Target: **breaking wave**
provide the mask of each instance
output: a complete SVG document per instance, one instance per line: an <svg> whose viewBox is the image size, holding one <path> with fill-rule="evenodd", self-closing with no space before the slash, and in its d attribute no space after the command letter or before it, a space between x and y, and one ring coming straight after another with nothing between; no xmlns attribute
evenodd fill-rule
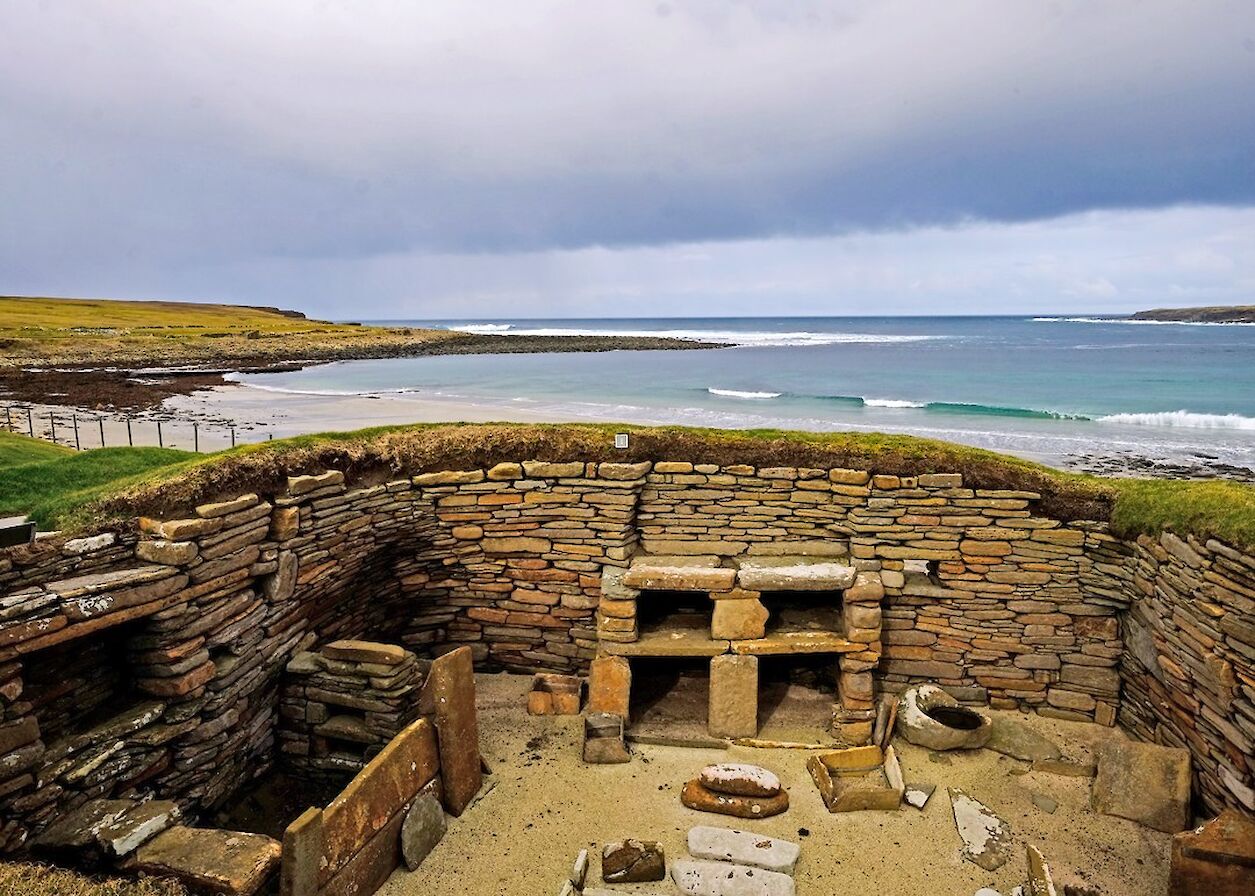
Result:
<svg viewBox="0 0 1255 896"><path fill-rule="evenodd" d="M770 331L746 331L715 329L636 329L592 326L586 327L520 327L509 324L472 324L449 327L458 331L478 333L506 333L511 336L589 336L655 338L665 338L739 346L775 347L851 344L881 344L908 343L948 339L952 337L941 335L890 334L843 332L801 331L776 332Z"/></svg>
<svg viewBox="0 0 1255 896"><path fill-rule="evenodd" d="M1255 323L1239 321L1180 321L1122 318L1087 317L1035 317L1028 319L1032 322L1057 322L1134 325L1161 326L1200 326L1209 327L1216 326L1220 327L1235 326L1255 326Z"/></svg>
<svg viewBox="0 0 1255 896"><path fill-rule="evenodd" d="M745 391L708 387L706 391L710 394L723 397L760 400L772 399L780 397L782 393L761 391Z"/></svg>
<svg viewBox="0 0 1255 896"><path fill-rule="evenodd" d="M1102 416L1096 419L1100 422L1144 426L1255 431L1255 418L1232 413L1228 414L1207 414L1190 412L1185 410L1141 413L1121 413Z"/></svg>

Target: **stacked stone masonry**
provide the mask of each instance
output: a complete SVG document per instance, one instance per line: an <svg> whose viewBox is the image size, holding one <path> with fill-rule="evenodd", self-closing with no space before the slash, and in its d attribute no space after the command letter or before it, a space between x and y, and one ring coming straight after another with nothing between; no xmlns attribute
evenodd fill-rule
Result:
<svg viewBox="0 0 1255 896"><path fill-rule="evenodd" d="M1043 514L1035 492L970 487L955 473L902 477L839 469L764 468L686 462L596 463L510 459L484 469L427 472L395 480L347 483L339 471L291 476L280 494L234 496L170 519L141 519L136 527L67 540L53 536L0 553L0 851L16 851L57 817L89 799L153 795L174 800L193 821L278 759L284 671L298 654L344 638L396 643L423 659L468 645L479 668L583 673L610 632L629 634L633 624L613 583L638 552L676 556L804 555L835 558L881 580L880 603L846 602L847 626L877 633L860 667L846 666L851 694L937 681L962 700L1124 726L1137 737L1189 747L1204 806L1255 810L1251 760L1255 726L1255 559L1217 542L1199 543L1169 535L1132 543L1112 537L1104 522L1063 522ZM60 666L92 688L57 689Z"/></svg>

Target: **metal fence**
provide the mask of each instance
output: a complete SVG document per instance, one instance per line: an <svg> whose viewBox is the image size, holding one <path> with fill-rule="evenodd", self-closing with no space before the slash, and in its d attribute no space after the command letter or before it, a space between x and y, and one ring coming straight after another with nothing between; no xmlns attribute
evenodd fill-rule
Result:
<svg viewBox="0 0 1255 896"><path fill-rule="evenodd" d="M21 403L6 403L0 411L0 427L8 431L47 441L77 450L126 446L153 446L201 452L211 452L234 447L238 444L270 440L274 434L253 427L176 418L74 410L61 410Z"/></svg>

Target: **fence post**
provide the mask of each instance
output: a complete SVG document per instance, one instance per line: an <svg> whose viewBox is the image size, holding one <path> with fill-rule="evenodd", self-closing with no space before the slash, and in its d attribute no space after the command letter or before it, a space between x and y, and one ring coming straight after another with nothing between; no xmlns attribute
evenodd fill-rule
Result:
<svg viewBox="0 0 1255 896"><path fill-rule="evenodd" d="M105 446L105 437L104 433L103 416L97 418L98 419L101 447L104 448Z"/></svg>
<svg viewBox="0 0 1255 896"><path fill-rule="evenodd" d="M194 446L194 451L199 454L198 423L194 421L193 424Z"/></svg>
<svg viewBox="0 0 1255 896"><path fill-rule="evenodd" d="M72 413L72 420L76 450L81 451L81 446L76 413Z"/></svg>
<svg viewBox="0 0 1255 896"><path fill-rule="evenodd" d="M55 413L50 412L49 418L50 420L51 440L55 445L57 443L55 420Z"/></svg>
<svg viewBox="0 0 1255 896"><path fill-rule="evenodd" d="M231 425L230 430L231 446L233 449L236 445L236 438L235 427Z"/></svg>
<svg viewBox="0 0 1255 896"><path fill-rule="evenodd" d="M133 446L133 440L131 424L131 419L128 415L125 419L126 423L127 436L128 442L128 446Z"/></svg>
<svg viewBox="0 0 1255 896"><path fill-rule="evenodd" d="M160 420L157 420L157 430L159 445L159 447L164 447L161 422Z"/></svg>
<svg viewBox="0 0 1255 896"><path fill-rule="evenodd" d="M11 407L12 406L6 405L6 429L11 430L13 429Z"/></svg>
<svg viewBox="0 0 1255 896"><path fill-rule="evenodd" d="M33 419L32 410L29 406L27 409L28 427L30 437L34 438Z"/></svg>

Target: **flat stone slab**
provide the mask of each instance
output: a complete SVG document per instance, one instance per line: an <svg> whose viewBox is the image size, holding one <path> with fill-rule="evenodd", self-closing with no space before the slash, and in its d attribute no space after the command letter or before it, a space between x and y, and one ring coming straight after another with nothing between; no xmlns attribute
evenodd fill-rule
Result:
<svg viewBox="0 0 1255 896"><path fill-rule="evenodd" d="M858 571L853 567L828 560L817 560L800 557L757 557L740 561L736 579L742 588L761 591L785 590L798 591L822 591L843 590L854 584Z"/></svg>
<svg viewBox="0 0 1255 896"><path fill-rule="evenodd" d="M1038 761L1059 759L1062 755L1062 751L1054 742L1033 730L1021 721L1001 715L993 715L989 739L985 746L993 751L1025 761Z"/></svg>
<svg viewBox="0 0 1255 896"><path fill-rule="evenodd" d="M961 856L987 871L995 871L1009 860L1008 850L1010 846L1010 830L1006 823L981 803L960 790L951 787L950 792L956 828L963 843Z"/></svg>
<svg viewBox="0 0 1255 896"><path fill-rule="evenodd" d="M120 858L130 855L144 843L179 821L181 813L177 803L165 800L151 800L135 806L113 821L105 824L97 831L96 840L107 855Z"/></svg>
<svg viewBox="0 0 1255 896"><path fill-rule="evenodd" d="M764 870L756 867L697 859L683 859L672 862L671 876L673 881L682 892L691 896L795 896L796 890L793 878L786 874Z"/></svg>
<svg viewBox="0 0 1255 896"><path fill-rule="evenodd" d="M775 796L764 798L738 796L723 794L707 789L696 778L685 784L681 794L681 801L686 807L697 810L742 818L766 818L786 811L789 804L788 791L782 790Z"/></svg>
<svg viewBox="0 0 1255 896"><path fill-rule="evenodd" d="M698 826L689 830L687 837L687 845L690 855L698 859L705 859L755 867L784 874L792 874L800 855L800 846L793 842L764 836L756 833L708 826Z"/></svg>
<svg viewBox="0 0 1255 896"><path fill-rule="evenodd" d="M339 640L326 644L320 651L322 655L330 659L389 665L397 665L405 661L410 655L408 651L398 645L357 640Z"/></svg>
<svg viewBox="0 0 1255 896"><path fill-rule="evenodd" d="M195 829L179 825L170 828L138 849L134 857L133 870L159 876L171 876L184 883L193 891L220 894L224 896L252 896L260 891L268 878L279 866L281 845L271 838L260 835L212 829Z"/></svg>
<svg viewBox="0 0 1255 896"><path fill-rule="evenodd" d="M736 583L737 570L730 568L681 566L633 565L624 576L622 582L626 586L642 590L654 590L718 592L731 590Z"/></svg>
<svg viewBox="0 0 1255 896"><path fill-rule="evenodd" d="M759 766L742 763L719 763L706 766L699 774L699 781L705 788L724 794L753 797L773 797L781 791L781 782L776 774Z"/></svg>
<svg viewBox="0 0 1255 896"><path fill-rule="evenodd" d="M1097 812L1129 819L1162 832L1177 833L1188 829L1190 813L1190 753L1184 749L1131 741L1113 736L1097 748L1097 772L1091 792L1091 805Z"/></svg>
<svg viewBox="0 0 1255 896"><path fill-rule="evenodd" d="M599 649L606 654L620 656L716 656L729 652L732 644L729 640L710 638L709 617L702 619L686 616L670 621L669 627L643 630L635 642L622 643L606 641L599 642Z"/></svg>
<svg viewBox="0 0 1255 896"><path fill-rule="evenodd" d="M776 634L760 639L731 641L731 648L734 653L741 655L791 655L858 652L867 649L868 645L850 641L840 634L835 632L814 631L816 632L791 632Z"/></svg>

